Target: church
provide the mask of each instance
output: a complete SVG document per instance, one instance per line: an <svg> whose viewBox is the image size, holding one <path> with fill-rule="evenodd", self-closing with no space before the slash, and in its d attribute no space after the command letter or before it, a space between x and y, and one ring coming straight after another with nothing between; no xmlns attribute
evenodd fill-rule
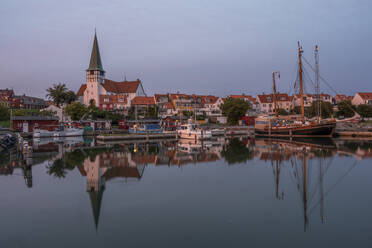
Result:
<svg viewBox="0 0 372 248"><path fill-rule="evenodd" d="M100 53L96 34L95 32L89 66L86 72L86 83L81 85L81 86L77 93L78 100L85 105L88 106L93 103L96 106L103 110L127 110L131 105L131 101L137 96L146 96L144 89L140 80L131 81L124 80L119 82L111 80L105 78L105 72L102 65Z"/></svg>

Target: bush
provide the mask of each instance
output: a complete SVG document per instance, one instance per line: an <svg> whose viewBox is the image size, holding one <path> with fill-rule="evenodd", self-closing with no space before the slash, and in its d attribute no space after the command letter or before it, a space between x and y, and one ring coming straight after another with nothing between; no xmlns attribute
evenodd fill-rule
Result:
<svg viewBox="0 0 372 248"><path fill-rule="evenodd" d="M8 121L10 118L10 110L9 108L4 106L0 106L0 121Z"/></svg>

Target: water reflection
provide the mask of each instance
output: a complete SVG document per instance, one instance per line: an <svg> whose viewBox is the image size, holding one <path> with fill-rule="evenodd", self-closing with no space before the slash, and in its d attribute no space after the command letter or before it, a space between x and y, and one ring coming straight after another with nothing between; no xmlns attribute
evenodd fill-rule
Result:
<svg viewBox="0 0 372 248"><path fill-rule="evenodd" d="M211 163L222 160L229 165L248 164L253 160L267 162L271 167L274 184L274 198L281 201L286 199L285 189L282 185L282 176L284 172L289 173L293 185L297 190L303 213L304 231L308 229L310 215L319 208L320 221L325 224L325 200L327 196L350 172L356 165L358 160L372 157L372 141L342 140L327 139L318 141L298 140L251 139L243 137L229 140L218 140L202 142L184 141L166 141L154 143L143 143L121 144L108 146L95 144L94 140L73 139L63 140L45 140L33 143L33 152L30 158L15 151L0 155L0 175L16 175L19 169L27 187L33 186L32 166L45 163L47 174L61 180L67 177L70 171L77 170L86 181L86 190L89 195L95 225L98 229L101 206L107 182L111 180L122 180L123 182L138 181L144 176L144 172L148 165L159 166L180 167L190 165ZM327 173L331 170L332 163L335 156L351 156L355 158L353 163L326 188L325 183Z"/></svg>

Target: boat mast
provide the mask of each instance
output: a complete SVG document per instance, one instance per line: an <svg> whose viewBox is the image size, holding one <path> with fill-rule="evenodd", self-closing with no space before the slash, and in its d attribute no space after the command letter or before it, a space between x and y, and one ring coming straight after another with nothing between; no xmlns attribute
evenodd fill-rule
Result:
<svg viewBox="0 0 372 248"><path fill-rule="evenodd" d="M318 108L317 107L318 122L320 122L321 114L321 108L320 93L319 76L319 60L318 49L318 45L315 45L314 53L315 59L315 75L316 89Z"/></svg>
<svg viewBox="0 0 372 248"><path fill-rule="evenodd" d="M273 84L273 98L274 108L275 116L278 117L277 101L276 87L275 80L275 73L277 72L273 72L272 74Z"/></svg>
<svg viewBox="0 0 372 248"><path fill-rule="evenodd" d="M301 105L301 115L303 123L305 121L304 116L304 107L303 90L303 78L302 61L302 55L303 51L301 45L300 47L300 43L298 40L298 47L299 65L299 75L300 87Z"/></svg>

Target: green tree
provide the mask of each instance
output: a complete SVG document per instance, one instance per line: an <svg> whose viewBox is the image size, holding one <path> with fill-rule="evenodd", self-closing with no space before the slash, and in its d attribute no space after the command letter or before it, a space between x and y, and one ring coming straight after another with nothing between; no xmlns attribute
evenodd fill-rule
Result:
<svg viewBox="0 0 372 248"><path fill-rule="evenodd" d="M63 101L64 103L69 104L77 100L77 97L75 93L73 92L75 91L70 91L72 90L68 91L64 94Z"/></svg>
<svg viewBox="0 0 372 248"><path fill-rule="evenodd" d="M193 116L193 111L184 110L183 112L182 110L182 115L188 118L191 118L189 117Z"/></svg>
<svg viewBox="0 0 372 248"><path fill-rule="evenodd" d="M65 102L67 91L68 93L68 90L65 84L59 83L57 84L53 84L53 87L48 88L46 91L48 92L46 96L54 102L58 107L63 103Z"/></svg>
<svg viewBox="0 0 372 248"><path fill-rule="evenodd" d="M8 107L4 106L0 106L0 121L9 121L10 117L10 109Z"/></svg>
<svg viewBox="0 0 372 248"><path fill-rule="evenodd" d="M321 117L324 118L328 118L332 116L333 112L333 106L331 103L327 102L321 101ZM310 118L317 116L318 112L318 101L314 101L309 108L305 111L305 115Z"/></svg>
<svg viewBox="0 0 372 248"><path fill-rule="evenodd" d="M364 118L368 118L372 117L372 106L364 104L360 104L362 105L358 105L356 109L359 114Z"/></svg>
<svg viewBox="0 0 372 248"><path fill-rule="evenodd" d="M72 102L72 103L68 105L65 109L65 112L70 116L72 120L79 120L87 113L88 109L82 103L78 102Z"/></svg>
<svg viewBox="0 0 372 248"><path fill-rule="evenodd" d="M236 125L241 118L241 117L245 115L246 113L251 107L250 103L241 99L233 98L227 98L223 104L221 106L222 114L227 117L227 121L229 125Z"/></svg>
<svg viewBox="0 0 372 248"><path fill-rule="evenodd" d="M336 114L337 117L343 116L344 117L350 117L354 116L356 108L354 105L352 105L351 101L349 101L345 100L338 103L338 110Z"/></svg>

